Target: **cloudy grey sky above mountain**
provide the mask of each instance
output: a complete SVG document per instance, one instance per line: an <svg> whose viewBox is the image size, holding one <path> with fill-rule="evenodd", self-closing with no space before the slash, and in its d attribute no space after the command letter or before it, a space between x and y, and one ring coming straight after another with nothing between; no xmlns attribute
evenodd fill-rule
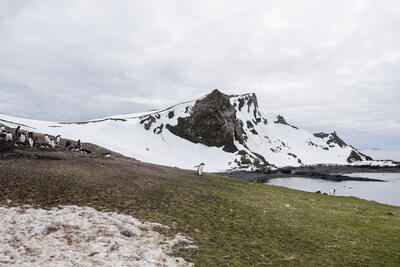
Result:
<svg viewBox="0 0 400 267"><path fill-rule="evenodd" d="M0 112L23 117L52 120L72 120L87 119L116 114L142 111L200 97L215 88L229 94L256 92L261 108L266 112L282 113L287 120L311 131L336 131L348 142L359 147L400 147L400 2L396 0L292 1L106 1L99 0L87 1L42 1L2 0L0 4Z"/></svg>

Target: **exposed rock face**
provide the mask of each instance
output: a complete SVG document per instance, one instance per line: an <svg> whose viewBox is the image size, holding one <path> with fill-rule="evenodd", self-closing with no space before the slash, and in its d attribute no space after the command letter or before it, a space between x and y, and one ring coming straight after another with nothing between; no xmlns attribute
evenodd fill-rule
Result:
<svg viewBox="0 0 400 267"><path fill-rule="evenodd" d="M325 142L327 143L329 147L334 147L334 143L342 148L346 147L347 145L337 134L336 132L331 133L327 133L322 132L313 134L315 137L323 139L325 138L329 139ZM353 149L347 159L347 163L351 163L364 160L372 160L372 158L356 150L355 148L351 147ZM329 149L327 148L323 148L327 150Z"/></svg>
<svg viewBox="0 0 400 267"><path fill-rule="evenodd" d="M347 146L347 144L338 136L336 132L330 133L331 134L327 133L322 132L313 134L314 136L322 139L327 138L328 138L327 143L329 145L332 147L333 146L332 143L335 144L339 145L342 148Z"/></svg>
<svg viewBox="0 0 400 267"><path fill-rule="evenodd" d="M313 135L316 137L320 138L324 138L329 137L329 134L327 133L321 132L319 133L314 133Z"/></svg>
<svg viewBox="0 0 400 267"><path fill-rule="evenodd" d="M330 143L334 143L337 144L341 147L344 147L348 145L340 138L338 136L336 133L337 132L333 132L332 134L331 132L331 138L327 142L328 146Z"/></svg>
<svg viewBox="0 0 400 267"><path fill-rule="evenodd" d="M362 161L362 159L360 155L353 150L350 155L347 159L347 162L351 163L357 161Z"/></svg>
<svg viewBox="0 0 400 267"><path fill-rule="evenodd" d="M228 161L229 167L240 169L256 169L261 170L285 164L294 166L306 164L310 164L310 160L305 163L303 151L293 149L292 144L298 145L307 144L308 146L304 148L312 153L324 151L331 154L332 162L336 162L333 154L337 153L340 163L344 164L371 159L369 157L361 153L354 148L348 146L335 132L331 133L320 132L309 136L304 136L304 132L299 132L299 135L304 137L304 143L291 139L293 129L299 130L299 128L287 122L283 116L279 115L266 116L260 113L256 94L226 95L216 89L209 94L195 101L184 102L161 111L145 115L140 118L140 123L145 130L150 131L164 138L163 133L165 129L177 136L191 142L205 145L209 147L220 147L226 152L233 153L233 160ZM318 162L317 155L314 162Z"/></svg>
<svg viewBox="0 0 400 267"><path fill-rule="evenodd" d="M234 145L234 140L238 141L242 144L244 144L244 134L241 121L237 120L235 107L231 105L228 94L227 96L216 89L213 92L202 99L196 101L191 114L189 117L182 118L178 118L178 123L176 126L166 125L167 129L176 135L195 143L200 143L208 146L223 147L223 150L227 152L235 152L239 149Z"/></svg>
<svg viewBox="0 0 400 267"><path fill-rule="evenodd" d="M364 154L360 152L353 150L348 158L347 157L347 162L351 163L353 162L362 161L364 156L365 161L366 160L374 160L371 157Z"/></svg>
<svg viewBox="0 0 400 267"><path fill-rule="evenodd" d="M178 136L194 143L200 143L212 147L221 147L224 151L234 153L238 156L234 161L238 168L247 168L252 165L259 169L263 169L268 166L274 166L268 161L270 159L259 153L256 153L257 149L254 149L254 143L249 144L247 143L251 138L253 143L258 138L265 138L267 146L273 146L269 148L274 154L284 153L283 151L290 151L290 147L278 138L272 142L268 136L254 137L260 134L256 129L260 129L258 123L268 124L267 119L261 116L255 94L235 95L226 95L215 89L211 93L195 102L191 107L187 106L184 111L190 116L180 117L177 118L177 124L172 125L168 123L164 124L166 129ZM311 146L327 151L331 148L338 147L346 149L347 145L335 132L331 133L321 133L314 134L315 137L324 139L323 143L310 139L306 142ZM364 160L366 156L353 149L347 160L348 163ZM298 128L288 123L283 116L279 115L272 121L276 124L282 124L298 130ZM285 153L297 164L303 165L301 157L291 152ZM145 128L149 128L153 122L151 115L142 121ZM163 128L163 124L154 129L154 133L161 133ZM170 119L176 116L173 110L168 112L168 118ZM240 143L243 147L239 146Z"/></svg>
<svg viewBox="0 0 400 267"><path fill-rule="evenodd" d="M290 126L295 129L300 129L297 127L287 123L283 116L279 115L278 114L277 119L278 120L274 121L274 123L286 125Z"/></svg>
<svg viewBox="0 0 400 267"><path fill-rule="evenodd" d="M154 117L150 115L151 116L146 117L146 118L141 120L140 123L143 124L144 124L144 128L147 130L149 130L152 124L156 121L155 117Z"/></svg>

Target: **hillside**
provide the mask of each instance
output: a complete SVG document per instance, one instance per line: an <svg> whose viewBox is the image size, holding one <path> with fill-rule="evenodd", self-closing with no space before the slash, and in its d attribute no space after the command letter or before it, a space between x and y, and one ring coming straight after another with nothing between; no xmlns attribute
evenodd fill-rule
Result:
<svg viewBox="0 0 400 267"><path fill-rule="evenodd" d="M260 111L257 99L254 94L237 95L227 95L215 90L209 94L196 100L186 102L164 109L145 113L118 115L102 119L77 122L54 122L23 119L0 114L0 123L14 128L20 125L24 130L56 136L60 135L65 138L93 143L122 154L143 161L163 165L190 169L201 162L205 162L207 171L218 171L243 169L248 170L317 164L348 164L365 160L371 159L345 143L336 133L322 133L312 134L288 123L282 116L273 114L264 114Z"/></svg>
<svg viewBox="0 0 400 267"><path fill-rule="evenodd" d="M400 245L399 232L400 208L351 198L325 196L261 184L251 183L210 174L199 177L190 171L140 162L111 152L111 157L103 157L104 148L84 143L93 153L87 154L71 151L61 146L51 149L16 147L1 151L0 170L0 206L20 206L24 204L45 208L61 205L73 205L93 207L100 211L105 210L133 216L140 219L170 226L169 230L161 229L163 234L172 236L181 233L192 238L198 249L175 248L174 255L181 256L198 266L248 266L277 265L306 266L393 266L400 262Z"/></svg>

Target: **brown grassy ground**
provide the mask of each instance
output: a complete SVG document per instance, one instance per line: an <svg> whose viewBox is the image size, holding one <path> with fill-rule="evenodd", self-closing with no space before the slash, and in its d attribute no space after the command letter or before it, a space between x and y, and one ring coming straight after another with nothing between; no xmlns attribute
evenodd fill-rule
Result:
<svg viewBox="0 0 400 267"><path fill-rule="evenodd" d="M104 149L93 145L83 144L91 149L91 154L70 151L61 146L54 149L27 148L4 146L0 161L0 205L20 205L25 204L44 207L67 205L91 206L99 210L113 211L131 215L144 220L165 224L171 226L170 234L181 232L193 238L200 250L192 251L176 251L180 255L199 266L263 266L267 265L318 266L394 266L400 262L400 208L351 198L325 196L237 180L210 174L199 177L190 171L144 163L112 153L110 158L103 157Z"/></svg>

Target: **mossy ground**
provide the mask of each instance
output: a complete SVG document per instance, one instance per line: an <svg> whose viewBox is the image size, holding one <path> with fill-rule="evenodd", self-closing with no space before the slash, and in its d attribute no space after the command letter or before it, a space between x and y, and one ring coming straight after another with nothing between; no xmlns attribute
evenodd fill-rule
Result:
<svg viewBox="0 0 400 267"><path fill-rule="evenodd" d="M334 197L309 193L261 184L251 183L215 175L207 174L202 177L196 176L194 172L142 163L127 158L89 158L82 155L67 156L57 151L57 156L63 160L50 160L19 158L0 161L0 205L7 205L6 199L14 200L11 205L31 204L46 207L71 204L94 207L100 210L121 212L148 221L161 223L171 227L169 234L180 232L193 238L199 250L190 252L182 251L176 253L199 266L263 266L270 265L317 266L400 266L400 208L352 198Z"/></svg>

